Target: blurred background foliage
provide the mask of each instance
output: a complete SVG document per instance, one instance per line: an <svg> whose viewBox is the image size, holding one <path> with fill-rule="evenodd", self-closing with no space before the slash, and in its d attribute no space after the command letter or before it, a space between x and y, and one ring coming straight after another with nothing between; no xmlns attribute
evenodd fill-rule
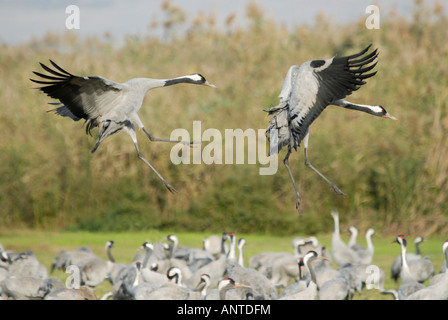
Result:
<svg viewBox="0 0 448 320"><path fill-rule="evenodd" d="M365 28L365 16L356 23L335 25L328 16L318 15L314 25L300 25L291 31L269 19L262 8L251 2L246 7L247 29L233 26L234 15L227 17L225 28L218 28L213 15L201 13L186 27L185 11L166 0L161 9L165 12L165 21L149 21L149 27L163 24L165 32L163 39L147 36L127 36L123 45L117 46L108 37L81 39L74 33L50 34L22 45L1 45L0 64L3 75L0 79L0 223L5 227L23 227L59 230L126 231L154 229L165 230L221 232L225 228L240 233L293 234L299 232L313 233L332 230L332 220L327 217L332 209L340 211L342 221L351 221L364 229L373 225L384 233L442 234L448 231L448 140L448 101L448 21L439 4L431 8L419 0L414 4L414 19L406 19L393 12L382 18L379 31ZM171 144L149 142L144 134L138 133L140 148L150 161L180 193L170 194L152 171L137 158L134 147L127 135L118 134L106 140L95 154L89 153L97 138L84 134L83 124L48 113L52 100L37 90L29 80L33 70L40 71L39 63L52 59L68 71L78 75L100 75L120 83L135 77L168 78L199 72L219 89L182 85L150 91L139 114L148 129L157 137L168 137L175 128L186 128L191 134L193 121L201 120L202 129L265 129L269 120L263 110L277 104L281 86L289 66L309 60L356 53L371 43L379 49L378 73L362 88L349 97L352 102L383 105L399 121L391 121L331 106L314 122L310 132L310 158L313 164L338 185L347 195L339 196L321 179L304 165L303 148L292 155L290 161L302 194L302 217L296 213L293 186L281 161L276 175L259 176L260 165L205 165L173 165L170 160Z"/></svg>

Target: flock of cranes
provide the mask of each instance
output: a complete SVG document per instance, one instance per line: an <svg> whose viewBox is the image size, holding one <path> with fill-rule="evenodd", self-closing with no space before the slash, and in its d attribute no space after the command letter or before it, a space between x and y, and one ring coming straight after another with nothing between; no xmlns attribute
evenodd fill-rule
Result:
<svg viewBox="0 0 448 320"><path fill-rule="evenodd" d="M55 255L50 271L40 263L32 251L11 251L0 247L0 287L1 299L90 300L96 299L131 300L327 300L345 300L363 296L365 288L378 290L380 294L389 295L398 300L425 299L448 300L448 273L446 269L448 258L448 240L442 244L443 264L440 271L436 271L431 260L421 254L419 245L424 240L418 237L414 241L418 249L415 253L407 252L407 239L399 234L394 241L401 246L396 248L397 258L391 257L390 277L395 284L395 288L385 288L386 274L390 271L377 268L375 277L371 278L370 267L375 264L373 229L366 230L366 248L357 242L358 231L354 226L350 226L351 237L347 243L341 237L338 212L331 211L334 225L330 246L325 246L315 237L296 237L291 240L292 248L281 252L261 252L244 259L245 238L237 239L236 234L223 232L221 236L213 235L203 240L202 247L180 246L178 237L172 234L154 243L146 241L127 263L117 263L112 252L114 241L107 241L105 247L107 259L103 259L86 246L72 250L62 250ZM57 269L66 270L75 265L79 271L79 287L74 287L51 275ZM104 282L111 283L111 291L98 298L95 293L96 287ZM391 243L391 250L395 250L395 245Z"/></svg>

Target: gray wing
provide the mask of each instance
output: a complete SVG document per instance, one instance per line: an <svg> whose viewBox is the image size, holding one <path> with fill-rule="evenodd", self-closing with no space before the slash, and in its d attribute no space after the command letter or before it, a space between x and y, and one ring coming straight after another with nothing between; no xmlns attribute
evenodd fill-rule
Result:
<svg viewBox="0 0 448 320"><path fill-rule="evenodd" d="M342 99L353 92L357 90L366 83L364 80L375 75L377 72L367 73L375 67L377 62L375 60L378 55L377 49L366 55L371 45L356 54L349 56L324 60L316 60L307 62L303 64L292 90L289 105L291 131L295 139L294 147L297 147L306 134L309 127L327 106L336 100Z"/></svg>
<svg viewBox="0 0 448 320"><path fill-rule="evenodd" d="M42 68L51 75L41 73L33 71L34 74L44 79L42 80L29 79L36 83L46 85L38 88L52 98L59 100L63 106L51 110L62 116L66 116L76 121L82 118L87 121L86 131L88 132L97 125L97 118L108 111L113 105L113 101L120 97L125 85L115 82L109 80L99 76L87 77L76 76L66 71L50 60L55 70L41 63Z"/></svg>
<svg viewBox="0 0 448 320"><path fill-rule="evenodd" d="M280 100L280 102L283 102L288 101L291 93L291 89L292 89L294 85L294 81L296 80L298 72L299 72L299 66L295 65L294 65L289 68L289 69L285 78L284 82L282 86L281 92L279 96Z"/></svg>

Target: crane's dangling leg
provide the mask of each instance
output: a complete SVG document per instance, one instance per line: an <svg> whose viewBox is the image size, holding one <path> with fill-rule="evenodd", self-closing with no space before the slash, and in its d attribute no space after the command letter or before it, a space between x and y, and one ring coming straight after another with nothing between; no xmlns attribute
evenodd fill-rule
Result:
<svg viewBox="0 0 448 320"><path fill-rule="evenodd" d="M129 115L129 119L134 123L141 129L143 130L150 140L151 141L166 142L177 143L181 143L185 145L189 145L191 146L197 142L190 141L192 142L174 140L159 138L157 138L153 136L147 131L138 115L136 113L132 113L134 114Z"/></svg>
<svg viewBox="0 0 448 320"><path fill-rule="evenodd" d="M192 141L182 141L166 139L161 138L157 138L151 135L146 129L147 128L142 127L143 130L148 137L151 141L167 142L176 143L181 143L186 145L190 145L191 146L197 143L198 142Z"/></svg>
<svg viewBox="0 0 448 320"><path fill-rule="evenodd" d="M168 190L173 193L173 192L177 192L177 190L167 182L165 178L155 169L143 155L140 151L138 146L136 134L134 125L129 121L126 121L123 130L128 133L131 137L134 143L135 147L137 151L138 157L150 167L162 181Z"/></svg>
<svg viewBox="0 0 448 320"><path fill-rule="evenodd" d="M330 185L336 193L341 195L345 195L345 193L341 190L332 182L328 179L313 166L310 162L308 158L308 146L309 134L309 130L307 130L307 132L303 140L304 145L305 161L305 165L310 168L326 181L326 182L330 184Z"/></svg>
<svg viewBox="0 0 448 320"><path fill-rule="evenodd" d="M103 141L109 136L114 134L118 132L123 128L123 124L112 121L108 120L110 121L105 121L100 124L99 135L96 143L94 147L91 151L91 153L94 153L97 149L101 143Z"/></svg>
<svg viewBox="0 0 448 320"><path fill-rule="evenodd" d="M298 211L301 201L301 197L295 180L289 166L289 157L291 153L291 151L292 150L288 149L288 152L283 161L283 162L287 169L291 179L293 183L294 188L296 192L296 208Z"/></svg>

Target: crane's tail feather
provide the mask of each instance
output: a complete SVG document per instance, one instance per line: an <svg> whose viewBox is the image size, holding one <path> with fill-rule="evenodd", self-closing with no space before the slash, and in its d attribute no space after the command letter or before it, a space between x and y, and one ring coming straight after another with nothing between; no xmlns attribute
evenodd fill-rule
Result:
<svg viewBox="0 0 448 320"><path fill-rule="evenodd" d="M291 141L291 133L289 127L289 123L288 110L289 106L287 102L284 102L267 110L266 110L272 118L269 121L269 125L265 133L268 140L270 144L269 152L269 156L274 154L278 154L281 149L285 146L290 145ZM291 147L297 148L296 143Z"/></svg>

